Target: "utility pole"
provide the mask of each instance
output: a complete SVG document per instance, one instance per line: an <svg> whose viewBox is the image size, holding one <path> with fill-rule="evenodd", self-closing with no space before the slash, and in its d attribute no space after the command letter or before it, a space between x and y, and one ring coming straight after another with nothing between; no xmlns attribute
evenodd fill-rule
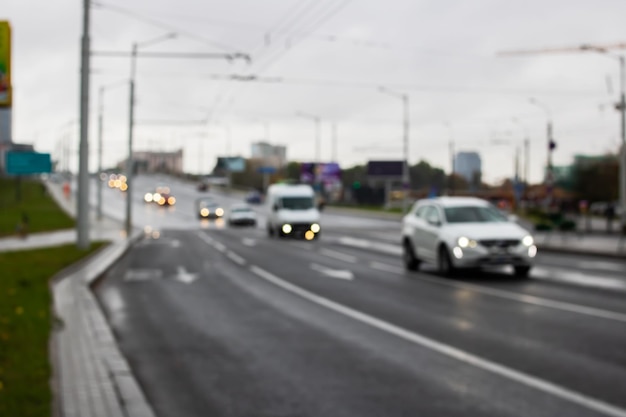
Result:
<svg viewBox="0 0 626 417"><path fill-rule="evenodd" d="M449 148L451 163L450 189L450 196L454 195L455 191L455 173L456 169L455 158L455 147L454 140L451 138L449 141Z"/></svg>
<svg viewBox="0 0 626 417"><path fill-rule="evenodd" d="M332 137L333 141L332 146L332 153L331 160L334 162L338 162L337 155L337 143L338 139L337 134L337 124L334 122L332 125Z"/></svg>
<svg viewBox="0 0 626 417"><path fill-rule="evenodd" d="M553 152L556 147L556 143L554 142L553 135L552 118L550 109L546 106L533 98L529 98L529 102L541 108L546 112L547 122L546 126L547 140L547 157L545 181L546 189L546 198L545 202L546 208L548 210L552 202L552 196L554 183L553 164L553 160L552 156Z"/></svg>
<svg viewBox="0 0 626 417"><path fill-rule="evenodd" d="M409 122L409 98L408 94L402 94L391 91L384 87L379 87L379 92L396 97L401 99L403 103L403 167L402 172L403 204L403 215L408 211L408 195L410 191L409 160L409 128L410 130Z"/></svg>
<svg viewBox="0 0 626 417"><path fill-rule="evenodd" d="M103 124L104 102L104 93L109 88L128 84L127 79L116 83L103 86L100 85L98 99L98 172L98 176L102 173L103 167ZM99 178L97 178L97 219L101 220L102 216L103 194L103 181Z"/></svg>
<svg viewBox="0 0 626 417"><path fill-rule="evenodd" d="M82 250L86 249L90 246L89 225L89 206L88 202L89 196L89 150L88 146L89 102L90 60L90 0L84 0L83 5L83 30L81 46L81 74L80 97L80 134L79 157L78 195L77 204L77 247Z"/></svg>

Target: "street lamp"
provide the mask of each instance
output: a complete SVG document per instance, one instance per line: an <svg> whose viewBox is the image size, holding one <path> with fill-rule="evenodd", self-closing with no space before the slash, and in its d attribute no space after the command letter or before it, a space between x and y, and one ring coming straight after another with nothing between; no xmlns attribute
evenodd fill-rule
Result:
<svg viewBox="0 0 626 417"><path fill-rule="evenodd" d="M403 94L391 91L382 86L378 88L380 92L401 99L403 103L403 107L404 111L403 116L403 143L404 141L403 150L403 158L404 160L402 176L403 189L404 193L403 200L403 213L406 213L408 208L408 195L410 187L408 160L409 154L409 97L407 94Z"/></svg>
<svg viewBox="0 0 626 417"><path fill-rule="evenodd" d="M301 112L297 112L296 115L300 117L309 119L315 122L316 135L315 154L315 163L321 163L321 135L320 131L321 117Z"/></svg>
<svg viewBox="0 0 626 417"><path fill-rule="evenodd" d="M547 120L547 144L548 148L547 163L547 169L545 181L547 189L546 200L546 206L549 207L551 203L552 197L554 179L552 157L553 152L556 147L556 144L553 139L552 134L552 118L550 109L544 104L538 101L534 98L529 98L529 102L544 110L546 112Z"/></svg>
<svg viewBox="0 0 626 417"><path fill-rule="evenodd" d="M135 99L134 101L135 87L136 63L137 51L139 47L144 47L168 40L177 36L176 33L168 33L168 34L151 40L140 43L135 42L132 47L131 60L130 88L129 101L129 135L128 144L127 175L127 186L126 217L125 228L127 236L130 237L132 230L132 199L133 189L132 185L133 175L133 154L132 156L133 142L134 112Z"/></svg>
<svg viewBox="0 0 626 417"><path fill-rule="evenodd" d="M530 155L530 143L529 139L528 130L517 118L513 117L512 122L518 126L523 130L524 134L523 140L524 152L523 156L524 162L523 175L522 182L525 182L528 186L529 182L528 175L529 177Z"/></svg>
<svg viewBox="0 0 626 417"><path fill-rule="evenodd" d="M98 121L98 175L100 175L103 169L102 163L103 153L103 122L104 100L104 92L109 89L128 84L128 80L124 80L102 86L99 87L98 106L98 113L99 111ZM102 180L98 180L97 199L97 217L100 221L102 217L102 193L103 187Z"/></svg>

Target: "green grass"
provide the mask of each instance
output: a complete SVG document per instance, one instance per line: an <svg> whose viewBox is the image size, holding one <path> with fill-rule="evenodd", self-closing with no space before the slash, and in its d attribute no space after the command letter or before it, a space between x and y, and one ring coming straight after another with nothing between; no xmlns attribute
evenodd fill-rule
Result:
<svg viewBox="0 0 626 417"><path fill-rule="evenodd" d="M0 416L51 417L51 397L50 382L51 370L49 362L48 343L52 326L51 311L51 296L48 285L50 278L58 272L101 247L104 243L94 243L88 251L81 251L73 245L27 251L0 253L0 332Z"/></svg>
<svg viewBox="0 0 626 417"><path fill-rule="evenodd" d="M47 193L44 185L40 181L21 179L21 197L19 201L16 194L17 182L15 178L0 178L0 237L13 235L17 234L17 226L21 221L23 213L28 217L28 232L32 233L74 228L74 220L61 210L53 199Z"/></svg>

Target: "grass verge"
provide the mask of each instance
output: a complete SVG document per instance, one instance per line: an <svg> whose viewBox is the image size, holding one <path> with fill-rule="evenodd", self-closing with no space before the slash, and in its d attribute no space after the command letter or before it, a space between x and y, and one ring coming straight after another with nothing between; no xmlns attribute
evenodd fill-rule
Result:
<svg viewBox="0 0 626 417"><path fill-rule="evenodd" d="M52 327L51 308L51 295L49 289L49 279L66 267L91 254L106 243L99 242L91 245L91 249L84 251L78 249L73 245L26 251L0 253L0 268L2 272L0 280L0 416L49 417L51 413L50 365L49 361L48 344Z"/></svg>
<svg viewBox="0 0 626 417"><path fill-rule="evenodd" d="M22 223L23 215L27 215L28 232L32 233L73 228L75 224L74 220L61 210L53 199L48 193L43 183L36 180L22 179L19 184L16 178L0 178L0 236L18 235L18 226ZM18 187L20 196L18 197Z"/></svg>

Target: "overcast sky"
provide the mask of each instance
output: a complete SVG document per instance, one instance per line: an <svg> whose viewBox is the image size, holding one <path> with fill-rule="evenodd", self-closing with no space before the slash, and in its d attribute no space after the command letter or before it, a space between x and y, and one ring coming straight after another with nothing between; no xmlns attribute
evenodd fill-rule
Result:
<svg viewBox="0 0 626 417"><path fill-rule="evenodd" d="M515 150L527 134L531 144L530 180L540 181L546 159L546 110L528 101L532 96L550 112L558 147L554 154L555 164L568 164L576 153L602 153L616 150L620 143L619 114L611 107L619 95L619 61L593 52L550 53L510 57L497 56L498 51L615 44L626 40L626 2L617 0L434 1L402 0L176 0L99 0L92 9L92 51L130 51L133 42L145 42L175 31L177 38L140 48L140 52L248 53L252 63L219 59L138 59L135 149L172 150L184 147L186 171L210 170L217 154L249 155L251 142L262 140L288 145L288 159L306 161L315 159L315 122L295 114L301 112L322 118L322 159L331 160L332 123L337 124L338 160L344 167L374 159L398 159L402 157L402 103L399 98L378 92L379 85L410 96L410 163L424 160L449 171L451 139L457 150L474 150L482 154L484 178L491 182L513 175ZM13 33L14 140L58 155L64 137L69 138L74 155L78 145L79 68L82 0L2 0L0 18L11 21ZM105 167L125 158L128 133L128 88L124 84L105 91ZM91 167L96 168L97 99L99 87L129 79L130 58L92 57L90 140ZM228 81L232 74L258 77L257 81Z"/></svg>

